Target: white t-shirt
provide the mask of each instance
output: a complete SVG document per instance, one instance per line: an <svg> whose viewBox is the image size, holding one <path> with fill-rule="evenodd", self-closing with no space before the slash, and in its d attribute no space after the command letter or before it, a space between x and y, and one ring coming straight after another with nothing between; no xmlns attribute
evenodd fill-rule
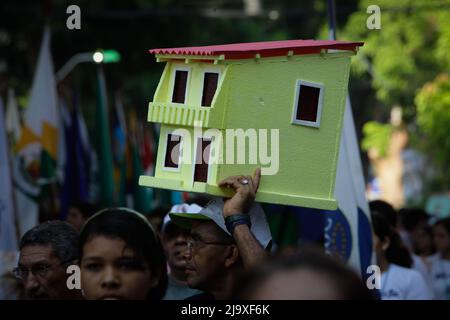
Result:
<svg viewBox="0 0 450 320"><path fill-rule="evenodd" d="M382 300L432 300L432 293L421 274L415 270L402 267L394 264L390 264L388 270L382 273L381 278L381 287L380 292Z"/></svg>
<svg viewBox="0 0 450 320"><path fill-rule="evenodd" d="M450 261L442 259L443 258L438 254L433 256L429 259L431 263L431 270L430 275L432 283L432 288L434 292L435 299L442 300L450 300Z"/></svg>
<svg viewBox="0 0 450 320"><path fill-rule="evenodd" d="M421 274L431 291L433 291L432 289L433 285L431 277L431 263L429 259L433 256L425 257L421 257L417 255L413 254L411 254L413 261L412 269L417 271Z"/></svg>

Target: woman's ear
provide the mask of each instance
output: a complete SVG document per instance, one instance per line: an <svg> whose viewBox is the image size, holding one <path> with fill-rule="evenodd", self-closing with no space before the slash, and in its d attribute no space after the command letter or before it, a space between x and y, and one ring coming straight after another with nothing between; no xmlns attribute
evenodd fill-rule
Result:
<svg viewBox="0 0 450 320"><path fill-rule="evenodd" d="M237 246L233 244L233 245L228 246L225 259L225 267L228 268L232 266L238 262L240 258L239 252Z"/></svg>

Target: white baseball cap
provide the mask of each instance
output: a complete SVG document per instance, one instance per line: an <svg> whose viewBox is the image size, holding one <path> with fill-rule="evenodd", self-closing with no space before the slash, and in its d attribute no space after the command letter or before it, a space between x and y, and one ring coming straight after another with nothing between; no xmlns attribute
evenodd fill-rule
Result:
<svg viewBox="0 0 450 320"><path fill-rule="evenodd" d="M224 201L220 198L215 198L208 203L204 208L197 212L193 212L191 209L183 212L169 212L170 217L174 223L181 227L189 229L191 228L193 220L200 220L213 221L223 230L229 235L231 235L225 225L223 214ZM255 202L252 206L249 212L251 223L251 231L259 243L266 249L272 240L270 229L264 212L260 204Z"/></svg>

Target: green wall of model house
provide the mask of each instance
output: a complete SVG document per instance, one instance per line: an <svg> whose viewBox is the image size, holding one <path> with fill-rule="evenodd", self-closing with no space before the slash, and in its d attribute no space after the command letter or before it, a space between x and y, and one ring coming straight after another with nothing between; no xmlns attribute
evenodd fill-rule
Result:
<svg viewBox="0 0 450 320"><path fill-rule="evenodd" d="M224 60L216 64L197 61L188 56L179 56L179 60L168 60L153 100L149 107L148 121L162 123L154 178L144 177L140 180L142 185L190 191L206 192L218 195L230 195L217 187L217 182L230 175L251 174L257 166L267 167L269 164L211 164L208 175L208 183L193 183L195 146L191 144L189 153L184 149L183 156L188 154L192 157L188 163L181 162L179 170L168 171L163 168L168 134L179 128L185 129L194 137L194 120L201 120L202 131L212 128L221 129L224 138L223 143L227 143L225 129L267 129L269 155L272 148L270 144L270 129L279 129L279 166L277 174L262 177L257 197L258 201L331 209L337 206L333 196L341 129L347 89L351 52L335 52L331 53L238 60ZM321 84L323 88L323 103L319 121L319 127L314 127L291 123L295 107L297 80ZM218 86L211 107L201 107L204 72L216 72L220 73ZM174 81L175 70L189 70L186 88L185 104L171 104ZM247 158L250 145L246 144Z"/></svg>

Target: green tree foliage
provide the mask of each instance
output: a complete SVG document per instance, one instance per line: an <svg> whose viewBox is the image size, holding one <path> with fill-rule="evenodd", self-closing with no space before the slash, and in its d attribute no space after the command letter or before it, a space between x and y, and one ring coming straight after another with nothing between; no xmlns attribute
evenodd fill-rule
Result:
<svg viewBox="0 0 450 320"><path fill-rule="evenodd" d="M413 121L415 113L414 98L417 90L440 73L442 69L449 66L450 60L449 50L450 46L450 2L439 0L380 0L375 3L381 8L381 30L369 30L366 26L366 19L370 16L366 11L368 6L374 4L372 0L361 0L358 11L351 15L345 27L344 33L346 38L354 40L359 39L365 42L364 46L356 57L353 70L360 73L368 71L372 73L372 83L378 99L383 102L387 111L393 105L401 105L408 121Z"/></svg>
<svg viewBox="0 0 450 320"><path fill-rule="evenodd" d="M343 32L345 40L361 40L366 42L352 61L352 74L358 81L367 81L367 75L370 74L371 86L376 94L373 98L378 102L372 102L373 110L369 111L369 100L365 105L367 115L372 112L371 118L379 122L369 122L364 127L363 149L376 148L380 156L384 156L392 133L391 126L382 124L387 121L392 106L397 105L402 107L404 117L410 136L409 140L412 146L426 152L431 159L438 165L437 169L442 171L444 185L440 184L437 189L448 188L450 173L449 167L450 159L450 88L448 74L437 76L450 69L450 0L380 0L375 3L370 0L360 0L358 10L349 17ZM372 4L379 5L381 12L381 30L369 30L365 24L370 14L366 10Z"/></svg>
<svg viewBox="0 0 450 320"><path fill-rule="evenodd" d="M393 129L390 124L382 124L378 122L374 121L370 121L365 124L363 128L364 138L362 141L362 146L363 150L368 151L372 148L376 149L379 157L386 157L389 143Z"/></svg>
<svg viewBox="0 0 450 320"><path fill-rule="evenodd" d="M450 184L450 94L450 78L449 74L441 74L433 81L426 84L419 92L416 97L415 102L417 106L417 121L422 131L426 136L428 142L427 145L428 149L432 149L435 156L435 160L442 170L443 181L448 188Z"/></svg>

